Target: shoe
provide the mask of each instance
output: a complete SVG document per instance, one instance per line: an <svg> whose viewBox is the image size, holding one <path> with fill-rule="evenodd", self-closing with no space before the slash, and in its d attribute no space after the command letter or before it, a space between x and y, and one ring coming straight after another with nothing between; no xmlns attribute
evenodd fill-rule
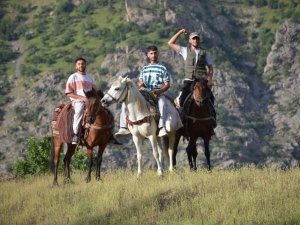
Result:
<svg viewBox="0 0 300 225"><path fill-rule="evenodd" d="M112 135L109 141L110 144L120 145L124 145L120 142Z"/></svg>
<svg viewBox="0 0 300 225"><path fill-rule="evenodd" d="M125 136L131 134L128 129L124 128L120 128L118 132L117 133L116 132L114 136L116 137Z"/></svg>
<svg viewBox="0 0 300 225"><path fill-rule="evenodd" d="M74 135L72 139L72 143L73 145L77 145L79 141L79 139L77 135Z"/></svg>
<svg viewBox="0 0 300 225"><path fill-rule="evenodd" d="M165 128L162 128L159 130L158 137L162 137L166 135L167 135L167 130L166 132Z"/></svg>

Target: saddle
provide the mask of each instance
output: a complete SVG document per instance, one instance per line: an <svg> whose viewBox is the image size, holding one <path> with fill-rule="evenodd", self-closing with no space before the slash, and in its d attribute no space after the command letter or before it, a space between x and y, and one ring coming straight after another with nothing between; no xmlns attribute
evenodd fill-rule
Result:
<svg viewBox="0 0 300 225"><path fill-rule="evenodd" d="M149 108L150 111L152 116L153 116L156 121L157 122L158 122L160 117L158 105L158 100L156 96L151 92L141 89L140 88L140 92L146 100L148 104Z"/></svg>
<svg viewBox="0 0 300 225"><path fill-rule="evenodd" d="M52 114L52 125L53 135L60 136L61 141L65 143L70 143L72 142L72 138L74 134L73 129L73 124L74 110L71 102L67 102L69 103L63 103L57 106L54 110ZM81 134L81 127L79 130L79 134Z"/></svg>
<svg viewBox="0 0 300 225"><path fill-rule="evenodd" d="M186 120L186 116L189 116L191 112L191 106L193 101L194 101L193 95L194 94L190 93L185 100L183 106L180 110L180 116L185 128L185 135L188 136L189 130L189 124L187 118ZM206 98L203 100L203 104L208 106L209 113L214 119L213 128L215 128L217 126L216 121L216 112L213 104L210 98Z"/></svg>

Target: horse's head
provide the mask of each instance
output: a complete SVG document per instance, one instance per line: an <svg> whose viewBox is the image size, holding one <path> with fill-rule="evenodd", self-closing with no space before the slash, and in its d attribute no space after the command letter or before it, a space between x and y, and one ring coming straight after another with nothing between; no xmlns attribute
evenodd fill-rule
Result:
<svg viewBox="0 0 300 225"><path fill-rule="evenodd" d="M107 107L108 106L111 104L115 103L119 103L124 101L127 95L127 91L128 89L127 84L130 80L127 76L124 78L120 76L116 81L114 81L111 87L101 100L102 105Z"/></svg>
<svg viewBox="0 0 300 225"><path fill-rule="evenodd" d="M193 93L193 97L195 101L195 102L198 106L202 105L204 100L208 97L207 84L207 80L201 79L196 79L195 81Z"/></svg>
<svg viewBox="0 0 300 225"><path fill-rule="evenodd" d="M96 91L97 90L92 89L91 91L84 91L85 95L88 99L89 100L86 104L86 114L85 118L86 122L91 124L94 123L95 119L96 116L98 112L100 107L101 107L100 101L100 97Z"/></svg>

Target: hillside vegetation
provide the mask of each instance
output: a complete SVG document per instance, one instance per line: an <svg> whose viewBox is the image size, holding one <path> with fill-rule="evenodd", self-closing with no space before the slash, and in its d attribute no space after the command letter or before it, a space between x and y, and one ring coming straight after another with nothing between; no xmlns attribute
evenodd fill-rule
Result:
<svg viewBox="0 0 300 225"><path fill-rule="evenodd" d="M41 138L50 133L51 111L59 102L67 101L63 93L67 76L74 71L73 60L80 55L88 60L88 72L93 74L99 88L106 91L115 76L127 74L134 79L146 61L144 50L147 45L154 44L160 48L160 59L170 70L173 80L171 95L178 94L183 75L183 67L181 59L168 48L166 42L179 28L184 27L201 32L203 41L202 46L208 50L214 62L215 73L214 77L218 126L212 144L212 159L214 163L223 167L247 163L263 164L276 163L278 167L297 166L300 160L298 131L300 127L298 120L300 116L297 88L300 63L299 48L300 44L298 32L300 13L300 4L294 0L256 0L222 1L218 0L190 1L168 0L164 1L110 0L52 0L48 1L28 0L0 0L0 73L3 78L0 82L0 159L0 173L11 173L14 160L26 157L28 138L33 137ZM127 139L125 148L132 151L120 158L119 153L110 150L110 156L116 166L121 165L128 156L132 162L135 156L132 143ZM112 109L118 122L119 105ZM188 37L181 37L178 42L185 45ZM278 100L277 96L284 96Z"/></svg>
<svg viewBox="0 0 300 225"><path fill-rule="evenodd" d="M300 198L299 184L300 180L300 169L281 171L265 169L244 168L240 170L230 170L209 172L202 170L195 172L180 170L173 173L165 174L163 178L158 177L154 171L146 171L138 180L135 173L128 170L113 170L103 174L103 181L97 182L93 179L88 185L84 181L84 174L77 173L72 174L74 179L72 184L64 184L60 175L60 187L51 187L52 176L48 175L22 180L0 182L0 199L6 200L0 204L0 220L2 225L17 224L77 224L112 224L144 224L178 225L187 224L213 224L224 225L241 224L245 225L256 224L272 225L285 224L293 225L300 224L300 209L298 205Z"/></svg>

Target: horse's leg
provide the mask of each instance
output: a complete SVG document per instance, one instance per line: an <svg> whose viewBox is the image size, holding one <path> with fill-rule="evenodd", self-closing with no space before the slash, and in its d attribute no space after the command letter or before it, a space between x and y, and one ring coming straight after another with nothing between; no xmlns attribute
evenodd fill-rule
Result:
<svg viewBox="0 0 300 225"><path fill-rule="evenodd" d="M157 137L157 145L158 149L159 161L161 162L161 166L164 167L164 158L167 158L168 156L166 152L167 151L166 140L165 141L166 137L167 136L162 136L164 137Z"/></svg>
<svg viewBox="0 0 300 225"><path fill-rule="evenodd" d="M173 171L173 164L174 166L173 159L174 151L175 135L176 135L175 132L171 132L170 134L169 132L168 140L169 138L168 146L169 162L169 171Z"/></svg>
<svg viewBox="0 0 300 225"><path fill-rule="evenodd" d="M101 180L100 173L101 166L102 162L102 158L105 147L106 146L99 145L98 148L97 164L96 167L96 179L97 181Z"/></svg>
<svg viewBox="0 0 300 225"><path fill-rule="evenodd" d="M194 137L191 137L190 139L187 147L186 150L188 157L188 158L190 169L195 170L197 169L196 162L196 158L198 153L197 152L196 145L196 141Z"/></svg>
<svg viewBox="0 0 300 225"><path fill-rule="evenodd" d="M176 158L178 151L178 147L181 136L179 129L178 131L176 131L174 143L173 158L173 166L176 167L177 161L176 162Z"/></svg>
<svg viewBox="0 0 300 225"><path fill-rule="evenodd" d="M86 180L87 183L91 181L91 174L93 163L93 148L91 146L87 146L87 154L88 160L87 158L88 162L88 172L85 180Z"/></svg>
<svg viewBox="0 0 300 225"><path fill-rule="evenodd" d="M152 135L148 137L150 138L149 139L152 146L153 151L153 155L157 163L158 170L157 168L158 175L162 175L162 167L160 159L161 157L161 153L162 155L161 148L158 152L158 147L156 135Z"/></svg>
<svg viewBox="0 0 300 225"><path fill-rule="evenodd" d="M51 147L52 161L52 168L54 177L53 184L54 185L58 185L58 169L60 154L61 149L62 145L62 142L61 142L59 137L55 136L53 136L52 139Z"/></svg>
<svg viewBox="0 0 300 225"><path fill-rule="evenodd" d="M207 169L210 170L211 170L210 157L209 143L209 139L207 138L204 139L205 154L207 162L208 166L207 164Z"/></svg>
<svg viewBox="0 0 300 225"><path fill-rule="evenodd" d="M138 169L138 176L141 175L142 171L141 167L142 153L141 155L142 141L142 137L140 136L132 135L133 141L135 145L137 153L137 157Z"/></svg>
<svg viewBox="0 0 300 225"><path fill-rule="evenodd" d="M64 168L65 182L69 182L71 180L70 177L70 165L71 159L75 151L76 146L71 144L67 144L67 152L64 158Z"/></svg>

